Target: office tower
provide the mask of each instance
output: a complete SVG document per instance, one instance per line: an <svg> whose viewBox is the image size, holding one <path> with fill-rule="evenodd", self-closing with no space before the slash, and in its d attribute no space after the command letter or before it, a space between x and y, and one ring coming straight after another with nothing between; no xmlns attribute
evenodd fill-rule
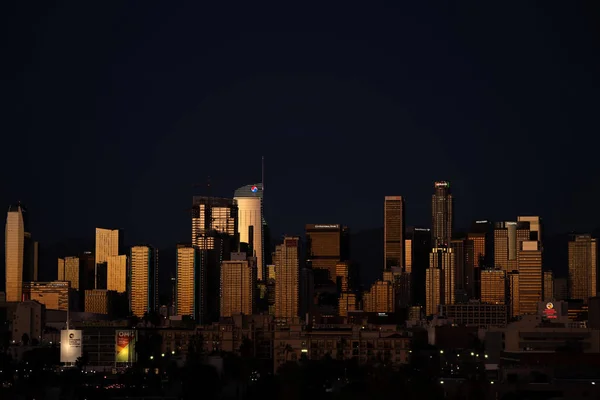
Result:
<svg viewBox="0 0 600 400"><path fill-rule="evenodd" d="M139 317L143 317L145 313L150 313L158 311L159 304L158 293L158 250L153 247L144 245L133 246L130 251L129 285L130 307L132 314Z"/></svg>
<svg viewBox="0 0 600 400"><path fill-rule="evenodd" d="M481 302L491 304L505 304L506 300L506 275L505 271L498 269L485 269L481 271Z"/></svg>
<svg viewBox="0 0 600 400"><path fill-rule="evenodd" d="M395 303L393 307L395 311L401 308L405 308L412 304L412 287L411 274L407 272L403 272L400 267L393 267L383 272L383 281L391 282L394 290L394 297Z"/></svg>
<svg viewBox="0 0 600 400"><path fill-rule="evenodd" d="M453 220L453 199L450 190L450 186L449 182L443 181L439 181L434 184L435 191L432 197L432 245L437 248L448 247L452 238Z"/></svg>
<svg viewBox="0 0 600 400"><path fill-rule="evenodd" d="M405 246L405 255L410 258L410 272L407 266L405 270L411 274L412 290L411 289L412 304L424 305L426 301L426 296L425 292L426 282L425 276L427 267L429 269L429 254L431 250L431 230L427 228L409 227L406 232L406 240L410 240L410 244Z"/></svg>
<svg viewBox="0 0 600 400"><path fill-rule="evenodd" d="M394 312L395 302L395 291L392 282L383 280L377 280L371 287L369 291L363 294L363 312L386 313L390 313Z"/></svg>
<svg viewBox="0 0 600 400"><path fill-rule="evenodd" d="M467 300L479 298L480 290L480 282L481 268L477 265L476 244L475 240L471 239L467 235L467 239L464 240L464 251L463 269L464 283L463 281L464 294Z"/></svg>
<svg viewBox="0 0 600 400"><path fill-rule="evenodd" d="M11 302L22 301L23 280L24 272L24 256L25 226L25 219L24 217L25 209L19 204L8 207L5 229L5 259L6 301Z"/></svg>
<svg viewBox="0 0 600 400"><path fill-rule="evenodd" d="M80 276L80 284L83 296L86 290L90 290L95 288L95 270L96 272L95 255L90 251L84 251L80 256L81 273Z"/></svg>
<svg viewBox="0 0 600 400"><path fill-rule="evenodd" d="M238 227L239 238L240 242L252 244L252 255L257 258L257 280L262 281L266 278L265 273L266 264L265 259L266 229L266 224L264 219L263 200L263 183L258 183L241 187L234 192L234 199L237 203Z"/></svg>
<svg viewBox="0 0 600 400"><path fill-rule="evenodd" d="M441 248L433 248L430 254L430 268L436 268L441 270L441 291L440 296L441 304L451 305L456 303L456 256L451 248L443 247Z"/></svg>
<svg viewBox="0 0 600 400"><path fill-rule="evenodd" d="M404 268L405 264L404 248L405 224L405 206L403 196L385 196L384 205L384 254L385 262L384 269L389 269L392 267Z"/></svg>
<svg viewBox="0 0 600 400"><path fill-rule="evenodd" d="M348 292L350 288L350 263L347 261L341 261L336 264L335 268L336 284L338 293Z"/></svg>
<svg viewBox="0 0 600 400"><path fill-rule="evenodd" d="M300 268L300 237L285 237L282 244L276 246L275 256L274 258L276 274L275 286L275 317L279 319L293 318L299 316L300 308L299 290Z"/></svg>
<svg viewBox="0 0 600 400"><path fill-rule="evenodd" d="M454 239L456 240L451 240L450 245L454 254L455 262L455 301L459 303L466 302L468 299L465 283L466 284L467 280L465 262L468 256L466 252L465 240L461 239Z"/></svg>
<svg viewBox="0 0 600 400"><path fill-rule="evenodd" d="M23 281L37 281L38 277L39 249L39 243L33 240L31 233L26 231L24 235L24 242ZM27 217L28 216L24 215L25 227L27 230Z"/></svg>
<svg viewBox="0 0 600 400"><path fill-rule="evenodd" d="M543 301L550 301L554 300L554 276L552 271L544 271L543 274Z"/></svg>
<svg viewBox="0 0 600 400"><path fill-rule="evenodd" d="M518 216L517 219L518 222L524 222L529 224L529 228L530 234L529 240L537 241L540 242L540 249L542 249L543 251L542 240L541 218L538 216Z"/></svg>
<svg viewBox="0 0 600 400"><path fill-rule="evenodd" d="M555 277L554 280L553 284L554 290L554 300L565 300L569 299L569 289L568 280L567 278L563 278Z"/></svg>
<svg viewBox="0 0 600 400"><path fill-rule="evenodd" d="M221 290L220 317L229 317L240 314L249 315L253 315L255 308L255 296L257 261L255 257L248 257L246 253L232 253L229 261L223 261L221 265Z"/></svg>
<svg viewBox="0 0 600 400"><path fill-rule="evenodd" d="M306 236L307 246L306 251L307 257L307 261L316 275L315 279L318 286L324 284L328 281L336 283L336 267L337 263L349 260L349 231L347 227L339 224L306 224Z"/></svg>
<svg viewBox="0 0 600 400"><path fill-rule="evenodd" d="M108 291L114 291L118 293L126 293L127 289L127 255L112 255L108 257L107 266L107 282L106 286Z"/></svg>
<svg viewBox="0 0 600 400"><path fill-rule="evenodd" d="M412 272L413 264L413 239L411 238L409 239L405 239L404 244L404 267L406 272L410 273Z"/></svg>
<svg viewBox="0 0 600 400"><path fill-rule="evenodd" d="M518 253L519 289L520 306L519 306L521 314L536 314L538 310L538 303L542 301L542 252L538 241L525 240L520 243L521 247Z"/></svg>
<svg viewBox="0 0 600 400"><path fill-rule="evenodd" d="M70 282L71 288L76 290L80 290L80 274L81 268L80 261L79 257L70 256L72 257L58 258L58 281L66 281Z"/></svg>
<svg viewBox="0 0 600 400"><path fill-rule="evenodd" d="M519 271L513 271L508 273L509 289L509 313L511 318L515 318L521 315L520 304L521 304L520 297L520 276Z"/></svg>
<svg viewBox="0 0 600 400"><path fill-rule="evenodd" d="M597 240L588 235L572 235L568 243L568 259L569 281L569 298L574 299L582 300L587 304L588 299L597 295L597 271L598 267L597 260Z"/></svg>
<svg viewBox="0 0 600 400"><path fill-rule="evenodd" d="M300 315L304 317L306 320L310 319L314 309L314 289L315 285L314 280L314 274L312 269L305 265L300 268L299 287L299 303ZM337 307L337 301L335 305Z"/></svg>
<svg viewBox="0 0 600 400"><path fill-rule="evenodd" d="M481 271L485 268L493 268L494 264L493 260L494 250L494 226L489 220L475 220L472 224L465 242L465 290L470 298L479 298L481 291Z"/></svg>
<svg viewBox="0 0 600 400"><path fill-rule="evenodd" d="M443 287L442 274L443 272L440 268L426 268L425 280L426 294L426 316L437 315L439 312L439 305L442 304L442 295Z"/></svg>
<svg viewBox="0 0 600 400"><path fill-rule="evenodd" d="M69 307L69 299L70 283L65 281L54 281L50 282L23 282L23 300L34 300L45 305L46 309L53 310L59 310L66 311Z"/></svg>
<svg viewBox="0 0 600 400"><path fill-rule="evenodd" d="M177 315L192 317L198 323L204 323L206 310L206 286L206 272L204 268L203 260L201 257L202 253L191 245L179 244L177 247L177 287L176 294L177 298L176 305L176 311Z"/></svg>
<svg viewBox="0 0 600 400"><path fill-rule="evenodd" d="M515 222L509 221L496 223L494 227L494 257L495 267L509 272L517 269L517 256L521 241L530 241L529 222Z"/></svg>
<svg viewBox="0 0 600 400"><path fill-rule="evenodd" d="M110 291L115 291L119 293L125 293L127 288L127 260L125 255L120 255L122 248L123 236L118 229L110 230L112 229L96 228L95 258L96 268L95 275L96 289L106 289Z"/></svg>

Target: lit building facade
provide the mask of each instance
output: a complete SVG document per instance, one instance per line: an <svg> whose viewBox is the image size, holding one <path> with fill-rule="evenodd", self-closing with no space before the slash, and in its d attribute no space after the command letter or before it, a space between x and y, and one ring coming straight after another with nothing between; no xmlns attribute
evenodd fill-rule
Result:
<svg viewBox="0 0 600 400"><path fill-rule="evenodd" d="M279 319L287 319L299 316L300 308L299 289L300 261L300 237L285 237L281 245L276 246L275 256L274 260L276 273L275 286L275 317Z"/></svg>
<svg viewBox="0 0 600 400"><path fill-rule="evenodd" d="M306 232L307 245L306 249L307 255L307 260L314 271L326 271L328 280L335 283L337 279L336 270L336 265L340 262L348 261L349 255L349 231L347 227L339 224L307 224L305 228ZM318 283L324 283L319 281L319 276L317 276Z"/></svg>
<svg viewBox="0 0 600 400"><path fill-rule="evenodd" d="M70 283L65 281L53 281L51 282L24 282L23 287L23 296L24 300L34 300L44 305L46 309L53 310L61 310L66 311L69 307L69 299Z"/></svg>
<svg viewBox="0 0 600 400"><path fill-rule="evenodd" d="M192 219L192 245L197 248L203 250L211 250L215 248L218 237L225 236L235 240L238 236L238 208L237 201L232 199L200 196L193 196ZM234 242L232 246L237 248L237 243Z"/></svg>
<svg viewBox="0 0 600 400"><path fill-rule="evenodd" d="M265 225L263 206L263 187L262 182L241 187L234 192L234 199L237 203L238 226L239 238L240 242L251 245L253 255L257 260L257 278L260 282L266 279L265 235Z"/></svg>
<svg viewBox="0 0 600 400"><path fill-rule="evenodd" d="M521 315L520 306L520 275L518 271L513 271L508 273L509 293L509 315L511 318L515 318Z"/></svg>
<svg viewBox="0 0 600 400"><path fill-rule="evenodd" d="M543 274L543 301L550 301L554 300L554 275L552 271L544 271Z"/></svg>
<svg viewBox="0 0 600 400"><path fill-rule="evenodd" d="M158 292L158 250L150 246L143 245L132 247L130 251L130 266L129 271L130 275L129 279L130 285L130 309L133 315L143 317L146 312L150 313L158 310L159 305Z"/></svg>
<svg viewBox="0 0 600 400"><path fill-rule="evenodd" d="M506 303L506 275L505 271L498 269L485 269L481 271L481 303L501 305Z"/></svg>
<svg viewBox="0 0 600 400"><path fill-rule="evenodd" d="M442 270L438 268L427 268L425 276L426 290L426 315L428 316L437 315L439 311L439 307L442 303Z"/></svg>
<svg viewBox="0 0 600 400"><path fill-rule="evenodd" d="M115 291L111 291L99 289L93 289L91 290L85 290L85 312L88 313L105 314L109 314L113 306L113 302L117 295Z"/></svg>
<svg viewBox="0 0 600 400"><path fill-rule="evenodd" d="M60 258L58 260L58 281L69 281L72 289L80 290L80 261L79 257L71 256L70 257Z"/></svg>
<svg viewBox="0 0 600 400"><path fill-rule="evenodd" d="M432 245L435 247L448 247L452 238L453 222L453 198L450 189L450 183L445 181L439 181L434 183L434 187L435 191L432 197Z"/></svg>
<svg viewBox="0 0 600 400"><path fill-rule="evenodd" d="M456 261L455 254L451 248L441 247L443 248L433 248L430 254L430 268L436 268L441 270L441 292L440 296L441 304L454 304L456 301Z"/></svg>
<svg viewBox="0 0 600 400"><path fill-rule="evenodd" d="M390 313L394 312L395 298L395 292L393 283L387 280L377 280L371 287L369 291L363 294L363 311L367 312L384 313Z"/></svg>
<svg viewBox="0 0 600 400"><path fill-rule="evenodd" d="M525 240L520 243L521 247L518 253L519 289L520 310L521 314L537 314L538 303L542 301L542 284L543 280L542 273L542 251L540 247L540 243L536 241Z"/></svg>
<svg viewBox="0 0 600 400"><path fill-rule="evenodd" d="M196 321L202 321L204 315L205 305L204 297L205 285L205 275L202 266L201 253L191 245L183 245L181 244L177 246L176 311L177 315L193 317Z"/></svg>
<svg viewBox="0 0 600 400"><path fill-rule="evenodd" d="M5 254L6 302L15 302L23 300L23 283L24 265L25 243L25 222L23 213L26 211L20 205L16 205L9 208L7 215L5 230Z"/></svg>
<svg viewBox="0 0 600 400"><path fill-rule="evenodd" d="M570 239L568 246L569 294L570 298L582 300L586 303L590 297L595 297L597 293L597 240L588 235L573 235Z"/></svg>
<svg viewBox="0 0 600 400"><path fill-rule="evenodd" d="M127 255L120 255L122 246L123 237L119 229L112 229L96 228L95 257L96 268L95 275L95 288L124 293L127 289Z"/></svg>
<svg viewBox="0 0 600 400"><path fill-rule="evenodd" d="M231 260L222 262L221 267L221 290L220 317L229 317L239 314L252 315L255 310L255 305L256 269L256 257L247 257L246 253L232 253Z"/></svg>
<svg viewBox="0 0 600 400"><path fill-rule="evenodd" d="M405 247L405 204L402 196L386 196L384 200L384 254L385 262L384 269L389 269L394 267L404 268L405 264L404 245Z"/></svg>
<svg viewBox="0 0 600 400"><path fill-rule="evenodd" d="M519 222L509 221L496 223L494 227L494 266L507 272L510 272L518 269L518 263L517 258L521 241L530 241L530 235L529 222Z"/></svg>

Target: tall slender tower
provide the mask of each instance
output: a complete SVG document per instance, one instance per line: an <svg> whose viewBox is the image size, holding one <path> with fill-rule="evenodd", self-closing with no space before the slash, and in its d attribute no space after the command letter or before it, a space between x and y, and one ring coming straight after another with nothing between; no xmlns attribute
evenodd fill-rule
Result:
<svg viewBox="0 0 600 400"><path fill-rule="evenodd" d="M291 318L299 316L300 310L300 301L299 297L300 289L300 237L285 237L282 244L276 247L275 258L275 272L276 276L275 301L275 318Z"/></svg>
<svg viewBox="0 0 600 400"><path fill-rule="evenodd" d="M405 245L404 241L405 237L405 204L402 196L386 196L384 202L384 253L385 261L384 269L388 270L392 267L405 268Z"/></svg>
<svg viewBox="0 0 600 400"><path fill-rule="evenodd" d="M8 210L5 229L5 257L6 295L6 301L11 302L22 301L23 276L24 268L25 226L24 214L25 210L19 205L10 206Z"/></svg>
<svg viewBox="0 0 600 400"><path fill-rule="evenodd" d="M142 317L147 312L153 312L158 310L158 250L153 247L143 245L132 247L130 253L130 266L129 271L130 293L130 308L134 316Z"/></svg>
<svg viewBox="0 0 600 400"><path fill-rule="evenodd" d="M252 244L252 253L257 259L257 279L260 281L266 280L265 267L265 255L264 251L265 245L265 223L263 212L263 183L257 183L244 186L236 190L234 194L234 198L237 202L238 208L238 230L240 242L245 243Z"/></svg>
<svg viewBox="0 0 600 400"><path fill-rule="evenodd" d="M432 246L436 248L449 247L452 235L453 223L453 198L450 189L450 183L446 181L439 181L434 184L435 191L432 197Z"/></svg>
<svg viewBox="0 0 600 400"><path fill-rule="evenodd" d="M254 292L256 285L256 276L255 257L247 257L246 253L231 253L231 261L224 261L221 265L221 292L220 313L221 317L229 317L240 314L249 315L253 315L255 308L255 301L256 297Z"/></svg>
<svg viewBox="0 0 600 400"><path fill-rule="evenodd" d="M122 244L123 238L118 229L110 229L96 228L95 260L96 266L96 289L105 289L122 293L126 292L127 268L127 256L119 254L122 249Z"/></svg>

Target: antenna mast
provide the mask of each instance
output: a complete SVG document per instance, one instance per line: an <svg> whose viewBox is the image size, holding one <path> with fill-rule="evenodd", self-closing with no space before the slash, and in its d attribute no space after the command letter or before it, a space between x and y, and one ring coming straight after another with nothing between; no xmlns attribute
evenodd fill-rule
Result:
<svg viewBox="0 0 600 400"><path fill-rule="evenodd" d="M265 169L264 160L264 156L262 156L261 165L261 171L262 189L263 195L264 197L265 185Z"/></svg>

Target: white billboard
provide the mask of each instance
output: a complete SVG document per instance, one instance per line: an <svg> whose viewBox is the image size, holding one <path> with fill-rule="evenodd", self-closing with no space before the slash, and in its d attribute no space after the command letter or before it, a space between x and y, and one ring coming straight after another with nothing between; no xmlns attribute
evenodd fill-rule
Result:
<svg viewBox="0 0 600 400"><path fill-rule="evenodd" d="M62 330L61 333L60 360L63 363L75 363L78 358L82 356L82 330Z"/></svg>

